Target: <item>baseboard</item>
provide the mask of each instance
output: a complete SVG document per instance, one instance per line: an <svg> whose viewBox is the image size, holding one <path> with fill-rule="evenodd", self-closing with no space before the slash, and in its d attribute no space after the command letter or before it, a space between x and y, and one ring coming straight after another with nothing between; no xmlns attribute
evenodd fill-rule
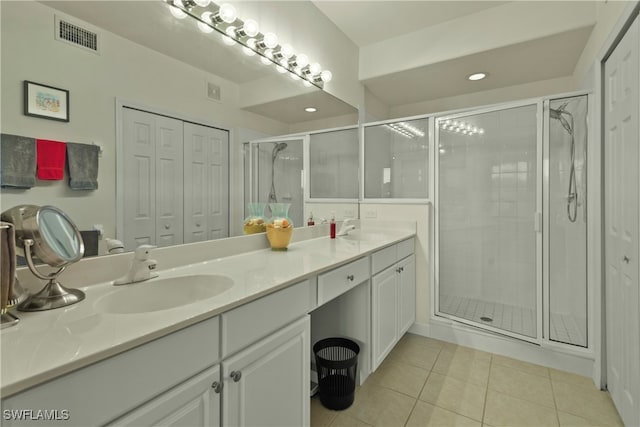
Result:
<svg viewBox="0 0 640 427"><path fill-rule="evenodd" d="M487 332L462 324L446 320L433 320L428 323L414 323L409 332L419 335L473 348L479 350L498 354L520 360L593 378L595 361L592 353L585 351L543 346Z"/></svg>

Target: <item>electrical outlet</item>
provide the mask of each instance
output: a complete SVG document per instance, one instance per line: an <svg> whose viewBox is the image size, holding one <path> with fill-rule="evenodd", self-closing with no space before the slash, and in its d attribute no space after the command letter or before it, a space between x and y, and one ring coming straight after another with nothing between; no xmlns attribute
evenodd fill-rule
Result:
<svg viewBox="0 0 640 427"><path fill-rule="evenodd" d="M344 217L347 218L354 218L355 216L354 209L350 208L351 209L345 209L344 212Z"/></svg>
<svg viewBox="0 0 640 427"><path fill-rule="evenodd" d="M368 209L366 208L364 212L364 217L367 218L377 218L377 211L374 209L368 208Z"/></svg>

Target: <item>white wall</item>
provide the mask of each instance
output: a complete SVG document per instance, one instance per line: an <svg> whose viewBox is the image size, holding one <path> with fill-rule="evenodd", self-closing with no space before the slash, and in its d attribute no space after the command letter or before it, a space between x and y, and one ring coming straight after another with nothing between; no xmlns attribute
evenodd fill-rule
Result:
<svg viewBox="0 0 640 427"><path fill-rule="evenodd" d="M449 111L517 100L544 96L558 93L569 92L575 90L573 77L569 76L555 79L546 80L489 90L476 92L455 96L416 103L394 106L390 108L389 118L394 118L407 117L415 115Z"/></svg>
<svg viewBox="0 0 640 427"><path fill-rule="evenodd" d="M256 130L263 134L282 134L288 130L287 125L237 108L237 85L101 30L103 51L98 55L54 40L54 10L42 4L34 2L1 2L2 14L2 77L2 132L40 138L83 143L95 142L104 148L100 160L99 189L92 192L69 190L66 181L38 181L36 187L29 190L14 190L2 189L2 209L25 203L56 205L67 211L81 229L89 229L92 224L103 223L106 236L115 236L115 98L120 97L160 110L177 113L195 120L229 129L240 127ZM70 90L70 122L66 123L24 116L22 112L22 80L29 80ZM213 81L221 85L223 98L220 103L205 98L205 81ZM241 157L231 167L232 173L242 166ZM241 193L241 187L231 189L231 194ZM232 143L232 152L239 142L236 138Z"/></svg>

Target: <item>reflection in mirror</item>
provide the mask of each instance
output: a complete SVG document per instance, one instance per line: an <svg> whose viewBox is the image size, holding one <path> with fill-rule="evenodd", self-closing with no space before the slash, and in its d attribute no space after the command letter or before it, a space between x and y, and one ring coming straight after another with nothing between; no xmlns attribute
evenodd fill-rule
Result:
<svg viewBox="0 0 640 427"><path fill-rule="evenodd" d="M36 311L47 310L62 307L76 303L84 299L84 293L77 289L68 289L62 286L57 280L58 275L70 264L75 262L82 258L84 251L84 246L80 233L75 225L65 213L56 207L50 206L21 205L10 209L2 213L2 220L14 224L16 236L16 252L25 257L27 264L34 275L39 278L48 281L47 285L38 293L29 297L17 306L20 311ZM33 262L34 256L51 266L59 269L51 273L45 274L38 271Z"/></svg>
<svg viewBox="0 0 640 427"><path fill-rule="evenodd" d="M2 201L5 206L26 204L55 205L71 214L80 230L101 235L97 240L98 254L108 254L108 241L124 236L116 218L116 200L120 196L116 176L121 153L115 148L119 125L113 106L120 100L186 121L200 123L230 131L229 199L223 207L227 211L229 235L242 234L244 201L241 145L246 141L314 129L356 124L358 115L354 107L316 88L307 88L261 63L258 58L244 55L237 46L225 46L218 34L203 34L194 23L174 19L163 1L49 1L45 2L0 2L2 41L2 115L3 131L12 134L70 142L97 143L101 148L97 191L71 191L66 181L39 181L30 190L2 189ZM66 124L23 116L21 84L26 79L70 90L70 122ZM62 20L97 36L97 52L53 37L54 29ZM287 8L279 4L272 6L261 2L255 4L274 15L270 9ZM312 115L303 111L312 102L319 110ZM276 161L280 162L287 151L281 151ZM333 84L340 81L335 74Z"/></svg>
<svg viewBox="0 0 640 427"><path fill-rule="evenodd" d="M369 199L384 198L423 199L428 198L428 172L425 167L428 163L428 118L395 122L388 122L366 126L364 130L364 160L365 164L364 197Z"/></svg>
<svg viewBox="0 0 640 427"><path fill-rule="evenodd" d="M248 167L245 171L245 179L249 181L248 196L247 201L267 203L265 213L269 218L273 215L269 203L290 203L288 214L296 227L303 226L303 186L304 182L303 169L303 137L290 137L277 139L253 141L249 142L249 162Z"/></svg>

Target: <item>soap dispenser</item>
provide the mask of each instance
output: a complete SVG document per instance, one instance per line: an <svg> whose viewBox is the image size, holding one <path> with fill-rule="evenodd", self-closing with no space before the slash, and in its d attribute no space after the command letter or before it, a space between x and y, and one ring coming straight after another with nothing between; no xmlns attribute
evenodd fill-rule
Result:
<svg viewBox="0 0 640 427"><path fill-rule="evenodd" d="M313 214L311 211L308 219L307 226L311 226L315 225L314 218L313 219Z"/></svg>
<svg viewBox="0 0 640 427"><path fill-rule="evenodd" d="M332 216L330 222L330 237L331 239L335 239L336 235L336 229L335 212L332 212Z"/></svg>

